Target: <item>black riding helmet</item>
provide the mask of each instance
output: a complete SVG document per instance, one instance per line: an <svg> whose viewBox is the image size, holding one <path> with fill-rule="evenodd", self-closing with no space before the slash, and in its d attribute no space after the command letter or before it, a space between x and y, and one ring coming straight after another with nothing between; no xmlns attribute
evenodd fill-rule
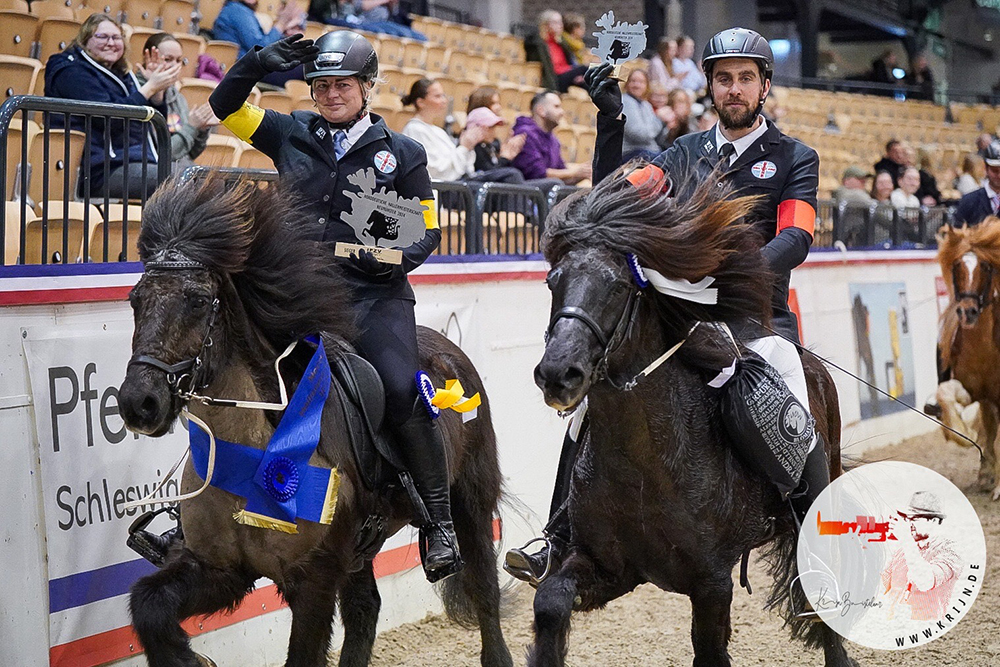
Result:
<svg viewBox="0 0 1000 667"><path fill-rule="evenodd" d="M702 67L710 80L712 63L720 59L737 57L754 59L760 64L765 79L770 80L773 74L774 60L773 52L766 39L756 31L740 27L736 27L719 32L706 44L702 59Z"/></svg>
<svg viewBox="0 0 1000 667"><path fill-rule="evenodd" d="M370 84L378 75L378 58L372 45L360 34L346 30L339 30L324 34L314 43L319 49L319 53L315 60L304 64L304 76L307 83L319 77L332 76L342 77L355 76L363 83Z"/></svg>

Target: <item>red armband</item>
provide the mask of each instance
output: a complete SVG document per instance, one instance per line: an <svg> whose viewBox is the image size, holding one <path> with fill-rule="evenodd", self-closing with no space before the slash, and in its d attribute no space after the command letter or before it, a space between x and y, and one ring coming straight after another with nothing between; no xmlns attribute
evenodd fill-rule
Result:
<svg viewBox="0 0 1000 667"><path fill-rule="evenodd" d="M803 200L790 199L781 202L778 207L777 218L777 234L789 227L801 228L813 237L816 217L816 213L813 206Z"/></svg>
<svg viewBox="0 0 1000 667"><path fill-rule="evenodd" d="M665 176L664 170L651 163L640 169L636 169L626 176L626 180L637 189L650 188L651 193L658 194L669 187L669 181Z"/></svg>

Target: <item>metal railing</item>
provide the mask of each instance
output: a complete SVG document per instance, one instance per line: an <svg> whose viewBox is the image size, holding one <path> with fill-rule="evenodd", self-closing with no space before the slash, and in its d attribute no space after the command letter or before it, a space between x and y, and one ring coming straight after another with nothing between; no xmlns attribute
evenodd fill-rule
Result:
<svg viewBox="0 0 1000 667"><path fill-rule="evenodd" d="M170 138L164 117L151 107L107 104L34 96L13 96L0 105L0 161L5 167L0 173L0 189L4 194L5 205L0 211L0 244L4 249L3 264L68 263L133 259L139 218L130 218L130 203L146 204L151 178L158 186L170 173ZM111 197L109 179L114 151L111 134L114 125L123 131L122 167L124 171L121 197ZM130 155L133 123L139 123L141 136L140 177L136 183L126 175L135 161ZM91 163L95 119L103 129L103 163ZM19 121L17 147L8 145L15 121ZM121 205L121 217L111 214L112 204ZM8 224L8 211L18 218L16 225ZM94 244L101 246L97 256L93 256ZM53 142L62 148L53 153ZM120 225L112 237L112 226ZM12 152L20 156L12 160Z"/></svg>
<svg viewBox="0 0 1000 667"><path fill-rule="evenodd" d="M814 247L831 247L840 242L847 248L911 248L932 247L936 246L935 235L941 226L952 222L952 210L944 206L897 209L886 203L872 205L822 200L819 206Z"/></svg>

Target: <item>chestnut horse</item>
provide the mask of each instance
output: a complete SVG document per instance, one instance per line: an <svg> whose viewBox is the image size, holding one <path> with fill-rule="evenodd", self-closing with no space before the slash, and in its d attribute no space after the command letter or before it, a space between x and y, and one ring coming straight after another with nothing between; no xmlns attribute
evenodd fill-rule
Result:
<svg viewBox="0 0 1000 667"><path fill-rule="evenodd" d="M1000 219L990 216L977 226L961 228L945 227L938 234L938 261L952 301L941 317L939 347L941 368L950 370L951 379L938 387L937 395L944 423L976 441L983 453L978 479L980 489L992 492L993 501L1000 499L1000 459L997 455L998 411L1000 407L1000 310L995 302L1000 285ZM967 447L969 442L944 429L945 437Z"/></svg>

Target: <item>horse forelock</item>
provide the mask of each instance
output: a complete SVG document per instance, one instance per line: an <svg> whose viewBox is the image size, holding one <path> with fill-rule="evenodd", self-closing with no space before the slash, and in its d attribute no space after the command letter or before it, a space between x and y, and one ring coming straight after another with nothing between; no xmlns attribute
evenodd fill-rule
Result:
<svg viewBox="0 0 1000 667"><path fill-rule="evenodd" d="M729 319L742 316L767 317L773 278L760 254L761 236L743 220L757 201L755 197L732 197L732 188L720 185L718 172L696 184L677 181L685 176L677 175L669 192L663 192L664 179L652 180L636 188L625 177L639 165L632 162L606 178L590 191L572 195L555 207L548 217L542 240L542 249L551 266L556 266L567 253L578 248L601 248L618 255L635 254L642 266L651 268L670 278L696 282L708 276L715 278L713 286L719 290L718 304L705 306L658 294L656 299L681 319Z"/></svg>
<svg viewBox="0 0 1000 667"><path fill-rule="evenodd" d="M308 224L295 194L278 185L260 189L250 180L227 182L218 174L187 181L174 176L159 187L144 209L139 240L140 259L144 262L166 250L174 250L230 280L252 325L273 345L283 346L292 340L321 331L345 338L353 337L353 324L347 286L337 270L331 253L304 234Z"/></svg>
<svg viewBox="0 0 1000 667"><path fill-rule="evenodd" d="M972 283L974 266L970 267L972 262L967 259L970 253L974 256L978 264L988 264L1000 270L1000 219L995 216L989 216L977 226L960 228L946 228L938 237L939 246L938 259L943 278L952 296L958 291L978 291L978 285L954 285L954 266L960 262L966 267L966 280ZM1000 271L993 271L993 280L1000 278Z"/></svg>

